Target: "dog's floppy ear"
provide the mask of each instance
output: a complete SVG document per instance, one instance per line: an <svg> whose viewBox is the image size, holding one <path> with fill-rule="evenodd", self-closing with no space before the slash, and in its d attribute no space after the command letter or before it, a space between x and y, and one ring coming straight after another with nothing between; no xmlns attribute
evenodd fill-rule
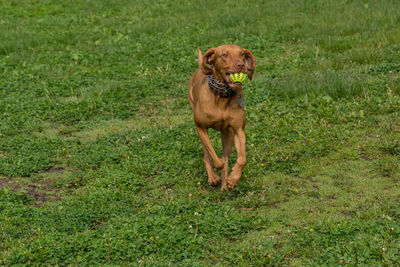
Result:
<svg viewBox="0 0 400 267"><path fill-rule="evenodd" d="M251 81L252 79L252 78L256 64L256 61L254 55L248 49L244 49L243 52L245 55L245 60L246 66L248 70L248 76Z"/></svg>
<svg viewBox="0 0 400 267"><path fill-rule="evenodd" d="M211 48L205 52L206 53L202 56L199 48L197 48L198 58L200 67L203 73L207 75L212 73L212 66L214 62L215 56L215 48Z"/></svg>

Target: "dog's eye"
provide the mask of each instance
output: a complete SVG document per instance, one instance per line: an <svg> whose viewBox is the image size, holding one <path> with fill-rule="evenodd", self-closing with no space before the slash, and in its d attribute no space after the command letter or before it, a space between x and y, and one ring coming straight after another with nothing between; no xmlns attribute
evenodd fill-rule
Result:
<svg viewBox="0 0 400 267"><path fill-rule="evenodd" d="M224 57L228 57L228 54L227 53L223 53L222 56Z"/></svg>
<svg viewBox="0 0 400 267"><path fill-rule="evenodd" d="M241 53L241 55L239 56L244 57L245 55L245 53Z"/></svg>

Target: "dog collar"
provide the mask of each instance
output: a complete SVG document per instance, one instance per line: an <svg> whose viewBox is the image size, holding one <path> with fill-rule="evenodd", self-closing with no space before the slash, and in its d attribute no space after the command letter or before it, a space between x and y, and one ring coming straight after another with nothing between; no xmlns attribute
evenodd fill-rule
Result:
<svg viewBox="0 0 400 267"><path fill-rule="evenodd" d="M227 83L225 82L221 82L217 80L212 76L214 75L207 75L209 87L210 89L214 94L225 98L230 97L236 95L236 91L229 87Z"/></svg>

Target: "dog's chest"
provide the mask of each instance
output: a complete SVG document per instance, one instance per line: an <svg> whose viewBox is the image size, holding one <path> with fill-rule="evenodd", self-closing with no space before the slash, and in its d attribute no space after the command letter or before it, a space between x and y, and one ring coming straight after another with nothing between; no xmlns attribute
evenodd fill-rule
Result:
<svg viewBox="0 0 400 267"><path fill-rule="evenodd" d="M214 108L202 109L198 110L195 114L195 122L208 128L212 128L216 130L220 130L225 129L231 126L235 128L240 124L244 123L245 117L245 112L241 109L228 107L224 109L222 108Z"/></svg>

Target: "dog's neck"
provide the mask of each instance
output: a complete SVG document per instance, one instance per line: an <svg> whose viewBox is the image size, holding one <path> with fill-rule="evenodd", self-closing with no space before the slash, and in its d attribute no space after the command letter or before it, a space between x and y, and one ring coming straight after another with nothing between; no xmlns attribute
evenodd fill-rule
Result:
<svg viewBox="0 0 400 267"><path fill-rule="evenodd" d="M217 80L212 76L214 75L207 75L208 83L210 89L212 93L218 96L225 98L231 97L237 94L237 92L231 88L230 88L226 82L221 82Z"/></svg>

